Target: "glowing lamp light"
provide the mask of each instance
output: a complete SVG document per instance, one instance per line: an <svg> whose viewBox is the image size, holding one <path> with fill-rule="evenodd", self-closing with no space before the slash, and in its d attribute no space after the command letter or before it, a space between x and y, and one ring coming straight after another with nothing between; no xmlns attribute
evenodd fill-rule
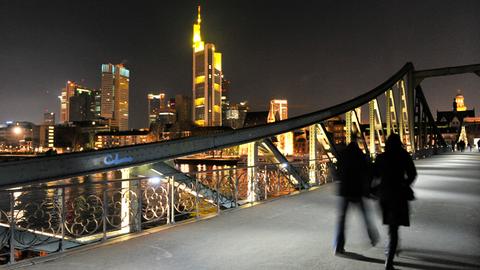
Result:
<svg viewBox="0 0 480 270"><path fill-rule="evenodd" d="M13 133L16 135L20 135L22 132L22 128L18 126L17 126L13 128Z"/></svg>
<svg viewBox="0 0 480 270"><path fill-rule="evenodd" d="M152 177L148 179L148 181L150 184L154 184L155 185L160 183L162 179L163 178L157 177Z"/></svg>
<svg viewBox="0 0 480 270"><path fill-rule="evenodd" d="M279 167L283 168L287 168L288 167L288 163L283 163L279 165L281 166Z"/></svg>

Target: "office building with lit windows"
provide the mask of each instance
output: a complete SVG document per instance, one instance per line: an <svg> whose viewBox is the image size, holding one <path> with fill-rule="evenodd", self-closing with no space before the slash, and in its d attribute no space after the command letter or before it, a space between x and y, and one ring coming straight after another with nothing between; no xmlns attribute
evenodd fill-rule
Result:
<svg viewBox="0 0 480 270"><path fill-rule="evenodd" d="M112 65L114 64L102 64L101 71L102 71L101 86L101 105L100 116L106 119L110 119L111 127L113 129L120 130L120 131L129 129L128 118L129 120L129 70L125 68L122 64Z"/></svg>
<svg viewBox="0 0 480 270"><path fill-rule="evenodd" d="M80 86L76 83L72 81L67 81L67 82L64 88L62 89L61 94L59 97L61 103L60 106L60 123L68 123L70 120L70 98L75 95L75 90Z"/></svg>
<svg viewBox="0 0 480 270"><path fill-rule="evenodd" d="M270 108L267 121L269 123L280 121L288 119L288 100L282 100L274 99L276 100L271 100L270 104ZM293 147L293 132L288 132L283 134L277 135L277 142L276 144L278 149L285 155L293 155L294 150Z"/></svg>
<svg viewBox="0 0 480 270"><path fill-rule="evenodd" d="M148 112L149 124L155 123L157 120L160 110L161 99L164 99L164 94L160 94L156 95L156 94L149 93L147 97L148 101Z"/></svg>
<svg viewBox="0 0 480 270"><path fill-rule="evenodd" d="M149 120L149 124L157 123L161 125L173 124L176 120L175 103L172 99L167 105L165 93L159 93L158 95L152 94L148 94L148 102Z"/></svg>
<svg viewBox="0 0 480 270"><path fill-rule="evenodd" d="M96 112L97 105L96 103L99 92L91 89L76 87L74 94L69 100L69 117L70 122L88 121L92 121L98 119L97 110Z"/></svg>
<svg viewBox="0 0 480 270"><path fill-rule="evenodd" d="M277 121L281 121L284 120L288 118L288 101L286 100L282 100L274 99L276 100L271 100L270 104L270 108L267 122L270 123Z"/></svg>
<svg viewBox="0 0 480 270"><path fill-rule="evenodd" d="M193 93L193 106L192 108L194 124L198 126L222 126L222 54L215 50L215 45L212 43L206 43L202 40L201 33L201 20L200 7L199 5L197 21L193 26L193 81L192 85Z"/></svg>

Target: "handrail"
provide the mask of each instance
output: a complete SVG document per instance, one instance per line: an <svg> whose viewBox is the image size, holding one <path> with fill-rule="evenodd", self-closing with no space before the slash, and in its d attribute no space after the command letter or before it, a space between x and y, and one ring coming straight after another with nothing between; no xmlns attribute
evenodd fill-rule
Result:
<svg viewBox="0 0 480 270"><path fill-rule="evenodd" d="M141 165L203 152L214 149L223 148L250 142L290 131L320 122L354 109L366 103L382 94L400 80L409 72L414 71L413 64L409 62L387 80L370 91L350 100L331 107L278 122L230 131L219 134L212 134L204 136L187 137L168 141L122 147L118 148L86 152L65 154L4 163L0 165L0 187L7 187L48 181L95 173Z"/></svg>

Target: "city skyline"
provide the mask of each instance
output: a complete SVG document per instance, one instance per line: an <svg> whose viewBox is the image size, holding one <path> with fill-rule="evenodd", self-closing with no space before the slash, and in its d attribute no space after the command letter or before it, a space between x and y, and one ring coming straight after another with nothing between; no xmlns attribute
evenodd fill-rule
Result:
<svg viewBox="0 0 480 270"><path fill-rule="evenodd" d="M418 69L467 64L480 63L480 35L474 26L480 24L480 17L475 15L480 3L473 1L462 1L450 4L425 1L417 4L410 14L396 13L405 1L386 4L361 5L357 3L341 4L304 2L290 6L282 6L270 1L258 3L210 1L202 4L204 38L218 44L226 60L222 63L227 79L232 81L231 100L248 100L252 110L266 110L269 100L275 98L288 99L292 116L331 106L349 99L372 88L396 71L407 61L412 61ZM40 2L22 3L7 1L0 4L1 37L6 37L0 46L1 99L10 101L0 108L0 123L9 120L41 122L45 108L60 117L58 95L67 80L79 81L89 87L96 88L100 86L99 66L103 63L125 63L132 73L130 89L132 128L146 127L147 118L146 93L164 89L169 96L191 93L191 26L196 16L197 0L173 4L132 4L108 9L109 3L80 2L71 4L53 1L42 6ZM462 90L467 108L480 109L478 93L480 79L472 74L424 81L424 89L433 111L450 109L452 100L458 88ZM116 29L97 24L127 10L130 19ZM79 15L70 14L69 21L63 20L65 11L72 9L77 10ZM121 42L114 38L124 37Z"/></svg>

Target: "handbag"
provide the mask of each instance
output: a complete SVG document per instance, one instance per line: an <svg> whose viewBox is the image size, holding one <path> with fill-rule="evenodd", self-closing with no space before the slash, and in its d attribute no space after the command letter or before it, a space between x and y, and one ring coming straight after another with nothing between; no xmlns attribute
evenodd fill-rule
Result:
<svg viewBox="0 0 480 270"><path fill-rule="evenodd" d="M415 199L415 197L413 189L408 185L407 186L403 186L403 195L406 200L411 201Z"/></svg>

